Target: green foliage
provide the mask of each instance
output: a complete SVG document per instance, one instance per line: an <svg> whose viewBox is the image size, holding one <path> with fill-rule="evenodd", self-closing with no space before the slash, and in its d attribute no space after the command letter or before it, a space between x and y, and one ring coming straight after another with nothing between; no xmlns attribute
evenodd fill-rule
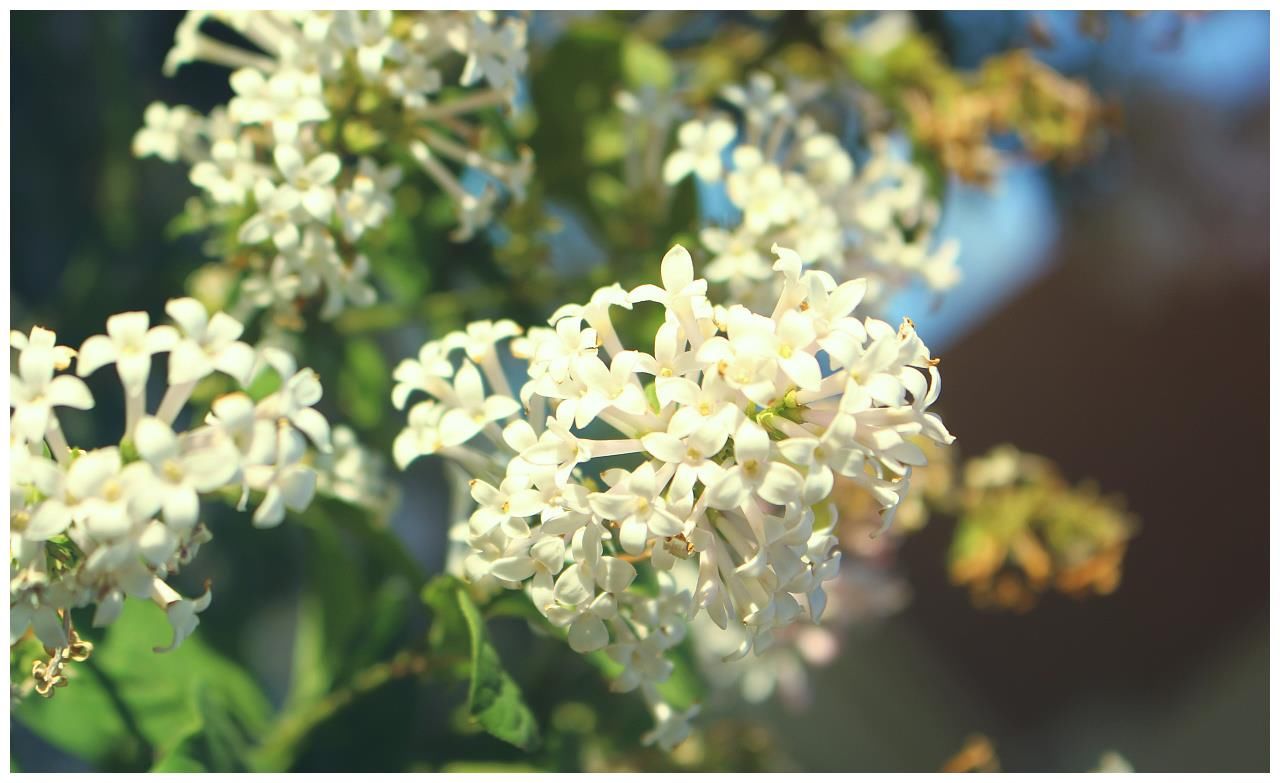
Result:
<svg viewBox="0 0 1280 783"><path fill-rule="evenodd" d="M47 700L31 695L13 709L15 718L53 745L103 770L238 771L248 769L246 758L253 743L270 721L271 706L252 676L234 662L208 648L196 634L171 653L153 654L150 649L167 644L172 632L163 611L152 605L130 601L85 663L71 664L69 685Z"/></svg>
<svg viewBox="0 0 1280 783"><path fill-rule="evenodd" d="M529 750L539 742L539 732L536 720L525 703L520 688L502 666L497 652L487 637L484 619L462 583L450 577L441 577L433 582L424 593L424 599L436 612L435 623L441 627L439 641L441 645L456 649L464 628L470 643L470 682L467 700L467 714L492 735L519 748Z"/></svg>
<svg viewBox="0 0 1280 783"><path fill-rule="evenodd" d="M338 393L341 406L347 414L352 425L372 430L379 425L387 408L386 401L389 394L391 373L383 356L376 343L370 338L350 338L345 341L346 360L338 379Z"/></svg>

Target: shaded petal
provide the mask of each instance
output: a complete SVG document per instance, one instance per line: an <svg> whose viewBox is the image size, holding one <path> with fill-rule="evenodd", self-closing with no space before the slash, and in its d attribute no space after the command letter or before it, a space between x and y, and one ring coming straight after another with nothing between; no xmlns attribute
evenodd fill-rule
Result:
<svg viewBox="0 0 1280 783"><path fill-rule="evenodd" d="M554 592L555 599L563 604L576 605L582 604L593 598L595 593L594 586L587 576L579 563L574 563L567 567L560 575L556 581Z"/></svg>
<svg viewBox="0 0 1280 783"><path fill-rule="evenodd" d="M162 511L166 524L178 530L190 530L197 521L199 513L199 500L195 490L187 486L178 486L171 489L163 502Z"/></svg>
<svg viewBox="0 0 1280 783"><path fill-rule="evenodd" d="M515 557L507 557L499 559L492 564L490 571L497 578L513 582L522 582L534 574L534 562L529 556L517 556Z"/></svg>
<svg viewBox="0 0 1280 783"><path fill-rule="evenodd" d="M781 505L798 500L803 486L803 479L797 470L786 465L776 462L770 464L764 477L757 489L757 494L766 501Z"/></svg>
<svg viewBox="0 0 1280 783"><path fill-rule="evenodd" d="M175 346L170 355L168 371L168 382L172 385L183 384L200 380L210 374L215 368L202 347L192 340L183 340Z"/></svg>
<svg viewBox="0 0 1280 783"><path fill-rule="evenodd" d="M651 455L666 463L680 463L684 461L687 455L687 447L683 441L669 434L660 432L655 432L644 436L641 440L643 448Z"/></svg>
<svg viewBox="0 0 1280 783"><path fill-rule="evenodd" d="M455 408L447 411L440 421L439 430L441 441L447 446L459 445L471 439L483 428L483 422L477 422L471 414L465 410Z"/></svg>
<svg viewBox="0 0 1280 783"><path fill-rule="evenodd" d="M156 464L177 455L177 439L170 427L155 417L147 416L139 421L134 434L134 442L139 454L147 461Z"/></svg>
<svg viewBox="0 0 1280 783"><path fill-rule="evenodd" d="M750 488L745 480L741 466L735 466L723 472L705 491L707 503L711 508L724 510L738 507L750 498Z"/></svg>
<svg viewBox="0 0 1280 783"><path fill-rule="evenodd" d="M62 533L68 526L71 520L70 512L66 505L56 500L48 500L38 506L23 532L24 538L31 541L43 541Z"/></svg>
<svg viewBox="0 0 1280 783"><path fill-rule="evenodd" d="M189 297L170 299L166 304L165 311L181 328L184 334L197 340L203 335L208 324L208 316L206 308L196 299Z"/></svg>
<svg viewBox="0 0 1280 783"><path fill-rule="evenodd" d="M69 407L82 410L87 410L93 408L94 400L86 384L77 377L69 375L60 375L53 378L45 389L44 396L50 405Z"/></svg>
<svg viewBox="0 0 1280 783"><path fill-rule="evenodd" d="M297 410L290 418L291 423L305 434L320 451L327 453L332 451L330 439L330 425L326 418L316 410L308 407Z"/></svg>
<svg viewBox="0 0 1280 783"><path fill-rule="evenodd" d="M593 614L585 613L572 622L569 629L568 640L571 649L579 653L586 653L601 649L609 644L609 634L603 621Z"/></svg>
<svg viewBox="0 0 1280 783"><path fill-rule="evenodd" d="M642 521L633 515L622 523L619 533L619 540L624 550L630 555L638 555L643 552L647 542L649 534L648 526Z"/></svg>
<svg viewBox="0 0 1280 783"><path fill-rule="evenodd" d="M620 593L625 591L636 578L636 570L632 564L619 558L606 556L601 558L596 570L596 582L603 589L611 593Z"/></svg>
<svg viewBox="0 0 1280 783"><path fill-rule="evenodd" d="M77 374L82 377L89 375L104 365L114 362L117 354L115 346L111 339L104 335L95 335L88 338L82 345L77 355Z"/></svg>

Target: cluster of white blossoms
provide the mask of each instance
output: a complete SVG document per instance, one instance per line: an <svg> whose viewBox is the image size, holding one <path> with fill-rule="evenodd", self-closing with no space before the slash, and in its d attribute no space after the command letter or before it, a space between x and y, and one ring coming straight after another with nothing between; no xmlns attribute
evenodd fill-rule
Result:
<svg viewBox="0 0 1280 783"><path fill-rule="evenodd" d="M317 476L317 490L320 494L335 497L349 504L370 510L385 516L398 504L398 495L395 488L387 480L386 460L383 454L362 444L352 428L339 424L332 429L332 450L317 455L313 463Z"/></svg>
<svg viewBox="0 0 1280 783"><path fill-rule="evenodd" d="M772 277L768 251L775 243L792 248L809 263L842 279L865 278L868 303L874 303L916 278L938 293L958 283L958 244L953 240L937 243L935 234L940 208L929 194L924 170L895 154L886 136L870 137L868 158L859 166L835 135L823 131L814 118L799 111L816 93L802 84L789 91L778 90L771 75L755 73L746 87L731 84L721 94L742 116L741 130L727 115L715 114L683 123L678 130L678 146L665 160L663 177L671 185L692 173L707 183L723 182L728 199L742 215L736 226L703 228L699 241L714 256L705 273L709 282L726 284L732 296L743 301ZM727 171L724 152L732 145Z"/></svg>
<svg viewBox="0 0 1280 783"><path fill-rule="evenodd" d="M393 451L401 468L423 454L441 454L469 470L475 508L467 523L465 573L471 583L525 590L539 612L566 632L571 648L584 653L602 649L622 666L616 689L641 689L659 724L646 739L670 748L688 735L688 717L661 697L659 687L674 669L669 653L699 613L742 639L730 659L767 647L773 633L801 620L818 621L827 602L823 584L836 576L840 562L830 497L836 473L851 478L878 499L887 525L923 452L908 439L917 435L945 444L954 440L930 408L940 391L938 369L908 319L897 329L880 320L852 316L867 288L863 279L838 284L828 272L805 268L795 251L775 247L776 301L768 314L711 303L685 249L676 245L662 261L661 285L601 288L587 304L561 307L546 326L522 332L512 321L482 322L424 345L417 359L399 364L392 401L402 409L418 391L431 398L414 403ZM666 312L649 351L625 348L612 315L656 305ZM505 377L498 347L506 341L512 356L527 362L527 380L516 394ZM680 586L685 567L696 570L690 589Z"/></svg>
<svg viewBox="0 0 1280 783"><path fill-rule="evenodd" d="M320 315L331 319L347 307L367 306L376 300L361 239L388 220L395 208L394 192L403 175L392 152L405 149L426 175L453 200L460 224L454 236L461 241L491 221L503 189L521 199L533 169L527 149L514 161L485 154L479 126L467 121L468 114L513 104L519 76L527 64L524 21L483 12L419 12L355 11L314 12L190 11L179 27L164 69L170 75L187 62L202 61L229 66L234 99L205 116L188 107L154 103L145 111L145 126L134 136L134 153L190 165L190 179L204 194L203 220L224 226L234 240L210 250L246 272L238 314L266 308L292 313L298 301L323 296ZM252 48L231 45L206 33L203 28L215 21L242 37ZM476 194L465 187L459 171L479 173L484 187Z"/></svg>
<svg viewBox="0 0 1280 783"><path fill-rule="evenodd" d="M70 609L96 604L93 625L108 625L119 615L126 597L149 598L166 610L174 635L170 650L192 632L212 596L208 589L198 598L183 598L164 580L188 563L211 535L200 519L200 495L227 492L245 510L253 493L259 493L252 523L263 528L281 523L287 509L301 510L310 503L316 488L316 472L304 462L309 444L322 452L330 449L330 427L325 417L313 408L323 393L315 372L297 368L293 356L272 347L256 351L241 340L242 324L222 312L210 316L198 300L183 298L168 301L166 311L177 325L152 325L146 312L124 312L108 318L105 335L90 336L78 351L56 344L56 333L36 326L29 335L11 332L11 347L19 352L10 384L11 645L32 628L45 647L62 650L75 642ZM119 444L84 451L67 444L57 408L92 409L95 399L82 379L107 365L114 365L125 395L125 433ZM215 372L231 377L243 388L268 367L279 375L280 388L256 401L240 390L215 398L206 418L182 432L174 429L196 385ZM148 413L146 393L155 355L167 354L167 390L154 413Z"/></svg>

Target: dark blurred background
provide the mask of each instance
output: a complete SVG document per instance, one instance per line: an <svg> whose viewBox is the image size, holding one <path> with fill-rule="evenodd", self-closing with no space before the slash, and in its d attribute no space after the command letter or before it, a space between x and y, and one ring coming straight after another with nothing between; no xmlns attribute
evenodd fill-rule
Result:
<svg viewBox="0 0 1280 783"><path fill-rule="evenodd" d="M939 408L968 456L1005 441L1054 458L1073 481L1094 477L1105 491L1122 494L1144 524L1126 559L1123 585L1114 595L1082 601L1051 595L1026 616L978 612L945 578L949 526L932 525L905 545L902 561L914 598L903 614L851 631L848 646L833 667L815 672L815 704L806 715L782 716L776 707L754 707L757 717L774 722L784 748L802 768L818 770L933 770L978 731L992 738L1006 770L1085 770L1107 749L1119 750L1139 771L1268 769L1268 543L1267 400L1269 52L1268 14L1224 12L1190 18L1161 13L1113 18L1102 42L1080 35L1073 14L1035 13L1054 34L1055 46L1038 54L1065 73L1084 77L1124 110L1124 130L1095 162L1069 172L1015 164L990 192L956 187L948 195L944 233L961 238L964 283L938 307L909 297L898 303L944 359L946 386ZM138 308L157 313L201 259L198 242L168 239L164 228L192 192L181 167L131 158L129 143L150 100L209 108L229 97L225 70L197 64L168 80L159 71L181 13L11 14L11 302L15 329L38 323L57 328L61 342L77 345L115 311ZM1029 14L947 12L921 16L963 66L1024 37ZM14 748L33 739L18 729Z"/></svg>

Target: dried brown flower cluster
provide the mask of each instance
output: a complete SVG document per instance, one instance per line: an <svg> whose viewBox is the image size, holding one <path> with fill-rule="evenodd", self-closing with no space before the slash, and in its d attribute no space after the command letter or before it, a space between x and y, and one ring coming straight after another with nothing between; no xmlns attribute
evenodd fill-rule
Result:
<svg viewBox="0 0 1280 783"><path fill-rule="evenodd" d="M1118 499L1101 496L1092 483L1071 487L1048 459L1022 453L1011 446L1002 446L966 464L959 502L958 523L950 555L950 577L955 584L967 586L976 605L1025 611L1033 607L1040 595L1050 589L1075 597L1113 593L1120 581L1122 561L1128 543L1138 530L1137 518L1125 511Z"/></svg>
<svg viewBox="0 0 1280 783"><path fill-rule="evenodd" d="M988 59L972 80L950 71L946 77L911 87L902 98L916 142L934 150L944 168L967 182L989 184L998 172L1001 155L991 143L993 135L1016 133L1025 152L1036 160L1074 166L1100 149L1104 129L1115 114L1081 81L1068 78L1038 60L1028 50L1014 50Z"/></svg>

